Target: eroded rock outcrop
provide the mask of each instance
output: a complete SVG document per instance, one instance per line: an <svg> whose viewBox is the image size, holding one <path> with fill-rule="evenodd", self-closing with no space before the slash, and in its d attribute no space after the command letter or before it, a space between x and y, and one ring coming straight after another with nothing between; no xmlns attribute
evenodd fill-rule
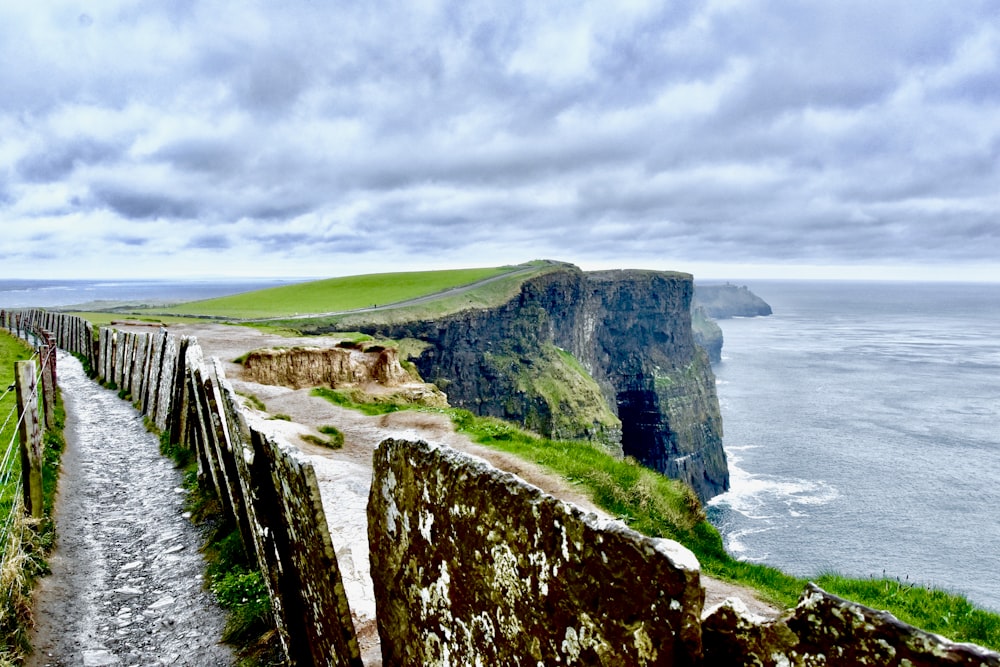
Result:
<svg viewBox="0 0 1000 667"><path fill-rule="evenodd" d="M527 280L516 297L498 308L470 310L436 320L390 325L359 326L365 332L396 339L416 338L429 344L414 361L423 377L444 387L451 404L477 413L513 420L551 438L593 438L655 469L689 483L703 500L728 489L728 471L722 445L722 421L707 353L693 342L691 323L692 278L689 274L651 271L610 271L585 273L571 266ZM557 379L561 373L581 379L577 386Z"/></svg>
<svg viewBox="0 0 1000 667"><path fill-rule="evenodd" d="M369 535L383 664L403 666L462 665L519 665L694 666L701 654L700 612L704 597L695 556L674 541L648 538L618 523L596 518L558 500L483 461L448 448L391 439L382 442L374 455L374 473L369 504Z"/></svg>
<svg viewBox="0 0 1000 667"><path fill-rule="evenodd" d="M415 381L401 365L395 348L378 348L372 351L342 348L298 347L254 350L247 355L243 362L244 369L243 376L247 381L298 388L320 386L336 387L347 384L351 385L373 382L388 387L395 387Z"/></svg>

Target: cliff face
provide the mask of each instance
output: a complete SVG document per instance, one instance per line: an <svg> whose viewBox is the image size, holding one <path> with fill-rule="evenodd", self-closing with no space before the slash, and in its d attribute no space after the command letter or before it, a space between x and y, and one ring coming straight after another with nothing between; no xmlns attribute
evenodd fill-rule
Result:
<svg viewBox="0 0 1000 667"><path fill-rule="evenodd" d="M467 311L438 320L370 327L367 332L394 338L414 337L430 344L415 361L422 376L444 388L451 404L481 414L516 420L549 437L591 437L634 457L646 465L689 483L703 500L728 489L728 471L721 441L722 427L713 376L706 353L693 342L690 309L693 286L690 275L647 271L623 271L584 273L573 267L526 280L519 295L499 308Z"/></svg>
<svg viewBox="0 0 1000 667"><path fill-rule="evenodd" d="M706 350L712 363L721 362L721 355L723 344L723 332L717 322L708 316L703 308L695 302L692 305L692 326L695 342Z"/></svg>
<svg viewBox="0 0 1000 667"><path fill-rule="evenodd" d="M718 319L725 319L733 317L745 317L768 316L772 314L771 306L745 286L738 286L728 283L719 285L696 285L694 300L695 305L704 309L705 313L710 317Z"/></svg>

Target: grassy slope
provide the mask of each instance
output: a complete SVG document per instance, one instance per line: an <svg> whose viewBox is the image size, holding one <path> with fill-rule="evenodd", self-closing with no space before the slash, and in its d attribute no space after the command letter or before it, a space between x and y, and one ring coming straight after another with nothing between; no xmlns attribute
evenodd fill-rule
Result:
<svg viewBox="0 0 1000 667"><path fill-rule="evenodd" d="M536 263L533 270L517 273L471 289L458 295L445 296L415 305L396 307L380 308L376 311L303 319L276 320L265 323L252 325L267 329L292 330L306 334L321 331L350 331L362 325L393 324L440 318L465 310L491 308L501 305L516 296L525 280L565 267L546 263Z"/></svg>
<svg viewBox="0 0 1000 667"><path fill-rule="evenodd" d="M0 472L0 478L5 477L6 470L12 467L14 471L9 484L0 490L0 526L7 517L13 499L14 485L19 478L20 470L20 457L16 454L18 445L17 432L17 417L15 413L8 423L0 432L0 454L6 451L9 444L13 443L15 453L7 468ZM33 352L27 344L4 331L0 331L0 395L4 394L9 386L14 383L14 362L30 358ZM0 426L5 422L12 411L16 411L16 392L10 391L4 398L0 399Z"/></svg>
<svg viewBox="0 0 1000 667"><path fill-rule="evenodd" d="M281 317L299 314L335 312L370 307L376 304L388 304L429 295L510 272L516 267L495 267L490 268L364 275L329 279L266 289L227 297L187 303L157 311L177 315L193 315L240 319Z"/></svg>

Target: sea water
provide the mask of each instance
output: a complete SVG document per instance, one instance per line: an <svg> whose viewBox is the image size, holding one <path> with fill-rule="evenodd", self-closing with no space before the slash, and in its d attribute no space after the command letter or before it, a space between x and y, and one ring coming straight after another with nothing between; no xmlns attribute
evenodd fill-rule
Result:
<svg viewBox="0 0 1000 667"><path fill-rule="evenodd" d="M22 308L31 307L54 308L101 302L125 302L143 304L175 303L213 298L287 284L295 280L268 279L158 280L129 280L109 281L87 280L34 280L0 279L0 308Z"/></svg>
<svg viewBox="0 0 1000 667"><path fill-rule="evenodd" d="M772 565L802 577L831 571L855 577L884 576L961 593L980 605L1000 612L1000 313L1000 284L934 284L815 282L753 282L748 286L774 307L772 317L720 321L725 339L722 362L715 366L731 476L731 491L709 502L709 516L722 533L728 549L738 558Z"/></svg>

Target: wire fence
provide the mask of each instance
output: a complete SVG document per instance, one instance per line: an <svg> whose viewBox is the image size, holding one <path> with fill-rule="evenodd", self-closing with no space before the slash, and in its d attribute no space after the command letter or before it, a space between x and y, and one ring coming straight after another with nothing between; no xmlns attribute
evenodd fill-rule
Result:
<svg viewBox="0 0 1000 667"><path fill-rule="evenodd" d="M3 448L0 452L0 570L4 569L7 559L20 552L21 538L12 534L23 530L24 522L17 520L23 511L21 464L19 434L23 422L27 414L19 414L17 404L13 403L3 418L3 424L0 428L0 444ZM41 363L36 364L32 394L26 398L25 403L37 405L43 375L46 371L47 364L52 362L53 347L50 352ZM7 399L16 390L13 382L0 396L0 406L11 402ZM40 360L40 352L37 348L28 360Z"/></svg>

